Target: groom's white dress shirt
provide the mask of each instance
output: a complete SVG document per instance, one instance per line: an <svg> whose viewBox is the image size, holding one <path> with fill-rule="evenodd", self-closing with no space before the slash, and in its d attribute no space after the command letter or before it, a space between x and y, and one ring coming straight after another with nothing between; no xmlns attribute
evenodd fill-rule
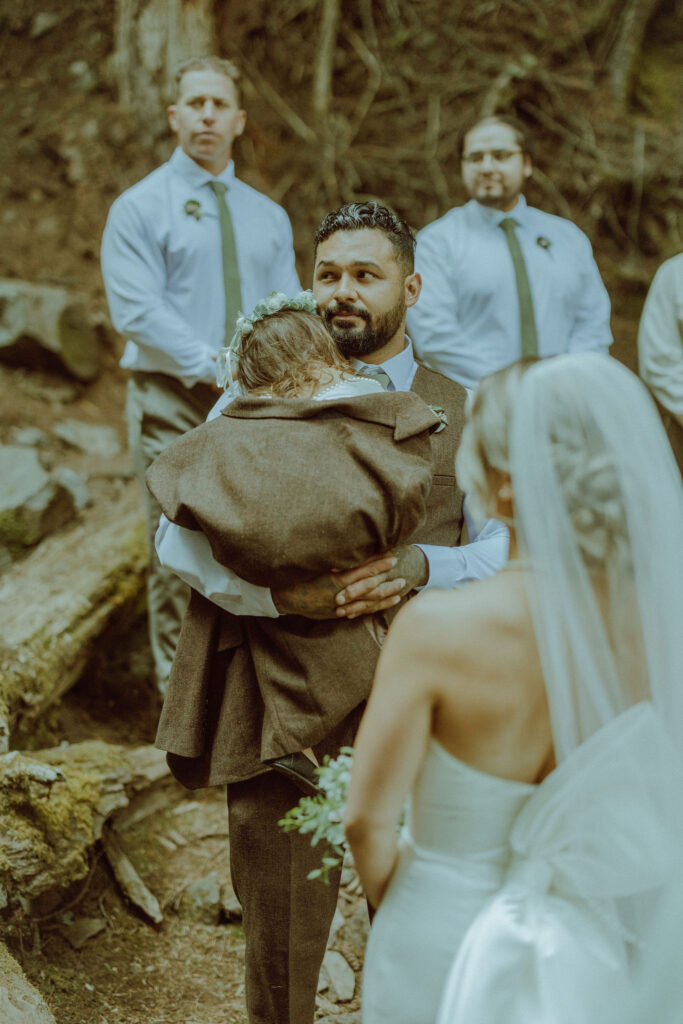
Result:
<svg viewBox="0 0 683 1024"><path fill-rule="evenodd" d="M248 583L214 560L208 541L203 534L173 524L162 515L156 537L156 546L160 561L208 599L231 613L277 618L279 614L273 602L270 590ZM426 587L451 588L492 574L502 568L506 561L509 537L506 527L495 520L489 520L478 530L465 504L464 512L470 543L456 547L417 544L425 554L429 564L429 579ZM402 352L380 365L389 378L389 390L409 391L418 367L409 343ZM215 405L208 418L216 417L235 395L225 393ZM360 370L367 364L354 360Z"/></svg>
<svg viewBox="0 0 683 1024"><path fill-rule="evenodd" d="M608 350L611 342L609 297L602 281L587 237L573 222L529 206L521 195L512 211L505 212L485 206L474 200L455 208L418 232L414 269L422 276L422 289L417 304L408 310L407 325L417 357L427 366L468 387L474 387L482 377L516 361L521 355L519 304L515 272L508 244L499 223L510 216L517 221L516 236L522 252L531 290L540 357L568 351Z"/></svg>

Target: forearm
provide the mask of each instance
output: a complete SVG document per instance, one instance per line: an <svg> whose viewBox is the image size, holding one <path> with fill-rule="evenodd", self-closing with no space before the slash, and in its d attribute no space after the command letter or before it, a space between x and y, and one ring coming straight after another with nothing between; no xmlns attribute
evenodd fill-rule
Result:
<svg viewBox="0 0 683 1024"><path fill-rule="evenodd" d="M346 834L363 889L371 906L375 908L379 907L395 869L398 853L397 831L393 826L371 826L360 821L348 820L346 824Z"/></svg>
<svg viewBox="0 0 683 1024"><path fill-rule="evenodd" d="M431 587L445 589L450 589L471 581L484 578L494 574L502 569L507 559L509 543L509 533L504 525L494 520L488 520L478 535L466 513L470 535L474 537L471 543L455 547L448 547L429 545L418 545L426 557L429 568L429 576L424 589Z"/></svg>
<svg viewBox="0 0 683 1024"><path fill-rule="evenodd" d="M139 347L155 369L180 377L189 385L201 380L209 381L215 378L213 363L215 345L188 324L168 300L168 272L159 238L155 236L153 228L139 213L116 203L110 213L102 240L101 267L111 318L116 329Z"/></svg>
<svg viewBox="0 0 683 1024"><path fill-rule="evenodd" d="M189 386L198 382L215 383L215 352L204 339L196 336L189 326L160 300L155 301L148 297L146 302L110 303L112 321L118 332L137 345L144 359L160 372L177 377Z"/></svg>

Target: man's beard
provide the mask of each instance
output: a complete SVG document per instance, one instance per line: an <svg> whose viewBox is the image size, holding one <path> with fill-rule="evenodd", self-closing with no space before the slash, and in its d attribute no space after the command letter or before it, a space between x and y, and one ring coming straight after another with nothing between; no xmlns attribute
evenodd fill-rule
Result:
<svg viewBox="0 0 683 1024"><path fill-rule="evenodd" d="M403 297L395 306L373 319L367 310L357 308L350 303L332 301L322 313L323 320L339 351L346 358L362 358L381 349L390 341L400 328L406 311L405 303ZM340 313L352 314L365 321L362 327L333 323L333 317Z"/></svg>

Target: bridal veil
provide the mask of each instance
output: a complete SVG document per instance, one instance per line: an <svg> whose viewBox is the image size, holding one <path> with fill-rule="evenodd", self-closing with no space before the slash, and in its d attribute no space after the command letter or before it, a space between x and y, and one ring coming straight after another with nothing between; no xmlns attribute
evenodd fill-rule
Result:
<svg viewBox="0 0 683 1024"><path fill-rule="evenodd" d="M538 786L516 821L510 838L511 862L504 885L472 925L452 966L437 1024L636 1024L659 1016L649 1002L654 986L676 1006L677 972L662 973L663 962L671 966L672 905L678 908L678 935L683 921L681 854L683 850L683 492L680 475L651 397L637 378L609 356L579 352L512 369L508 381L510 403L508 467L512 486L519 551L524 565L549 705L558 768Z"/></svg>

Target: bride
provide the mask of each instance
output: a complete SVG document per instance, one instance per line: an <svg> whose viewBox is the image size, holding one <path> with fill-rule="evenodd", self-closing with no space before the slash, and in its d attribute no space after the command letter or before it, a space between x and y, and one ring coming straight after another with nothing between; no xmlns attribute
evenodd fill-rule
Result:
<svg viewBox="0 0 683 1024"><path fill-rule="evenodd" d="M475 394L457 462L458 477L489 515L511 523L511 561L499 575L459 591L424 593L404 607L390 631L358 738L345 822L347 835L368 899L377 909L365 958L363 1024L589 1024L625 1018L632 975L643 980L659 956L650 921L680 888L683 713L683 495L679 476L652 402L638 380L616 361L597 354L572 354L537 363L518 363L485 379ZM396 826L408 793L407 820L399 839Z"/></svg>

